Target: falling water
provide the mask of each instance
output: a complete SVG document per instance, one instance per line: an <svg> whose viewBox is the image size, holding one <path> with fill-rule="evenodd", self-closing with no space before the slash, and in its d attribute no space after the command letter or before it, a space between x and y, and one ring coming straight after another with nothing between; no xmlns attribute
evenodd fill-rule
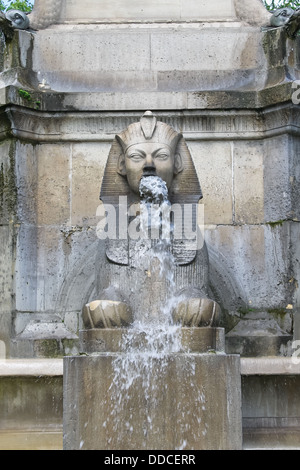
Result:
<svg viewBox="0 0 300 470"><path fill-rule="evenodd" d="M144 256L148 258L146 265L151 265L152 260L155 260L158 273L158 278L161 280L165 290L164 300L159 307L158 315L153 319L150 314L150 320L151 326L157 331L158 339L153 331L151 335L154 340L154 351L168 348L169 342L163 341L159 347L156 341L159 341L159 332L163 329L164 335L169 334L170 330L178 330L173 322L171 313L175 299L175 282L174 277L175 261L171 250L172 226L170 216L170 203L168 199L168 191L166 183L159 176L148 176L141 179L140 186L141 205L140 218L140 228L141 238L151 238L151 247ZM149 321L146 320L145 331L149 332ZM141 256L140 262L142 266L145 261ZM149 339L150 350L153 349L150 338ZM143 327L140 322L138 328L140 331Z"/></svg>
<svg viewBox="0 0 300 470"><path fill-rule="evenodd" d="M151 248L139 258L141 263L145 263L145 257L156 258L159 263L159 276L167 281L168 291L165 303L161 305L158 315L136 320L126 332L121 347L121 354L117 355L113 365L114 369L113 380L111 386L111 423L104 422L104 426L111 425L113 434L118 433L120 446L122 442L122 433L132 433L137 432L144 433L145 438L155 431L155 412L158 389L157 384L157 377L167 385L164 375L170 354L181 351L180 330L179 326L173 323L171 313L174 300L174 260L171 250L171 244L172 228L170 228L170 203L168 199L168 192L166 184L161 178L154 176L148 176L141 179L140 188L141 201L140 222L140 232L142 236L149 237L149 230L156 235L151 240ZM134 413L129 411L132 398L132 388L139 389L141 395L135 400L143 400L143 410L147 410L143 430L134 430ZM125 423L120 423L118 419L120 412L128 417Z"/></svg>

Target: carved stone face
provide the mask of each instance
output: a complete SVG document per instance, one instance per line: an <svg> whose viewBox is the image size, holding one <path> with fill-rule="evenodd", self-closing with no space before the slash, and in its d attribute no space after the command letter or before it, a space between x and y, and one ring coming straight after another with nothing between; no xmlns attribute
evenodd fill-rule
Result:
<svg viewBox="0 0 300 470"><path fill-rule="evenodd" d="M138 193L140 181L143 176L148 176L153 175L158 176L166 182L168 189L171 187L174 177L178 172L182 170L182 164L180 155L175 153L168 145L154 142L145 142L133 145L132 145L126 150L125 155L120 157L118 172L127 177L128 184L134 193Z"/></svg>

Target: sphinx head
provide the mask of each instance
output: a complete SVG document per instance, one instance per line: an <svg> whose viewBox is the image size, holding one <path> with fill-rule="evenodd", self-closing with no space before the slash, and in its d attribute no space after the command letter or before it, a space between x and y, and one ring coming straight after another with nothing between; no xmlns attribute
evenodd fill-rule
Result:
<svg viewBox="0 0 300 470"><path fill-rule="evenodd" d="M117 170L119 174L127 178L128 185L133 192L138 194L140 182L143 177L152 176L158 176L164 181L169 190L172 184L174 176L183 170L182 159L178 150L178 144L182 135L166 124L162 122L158 122L151 111L147 111L142 117L139 122L132 124L124 131L116 136L122 150L118 160Z"/></svg>

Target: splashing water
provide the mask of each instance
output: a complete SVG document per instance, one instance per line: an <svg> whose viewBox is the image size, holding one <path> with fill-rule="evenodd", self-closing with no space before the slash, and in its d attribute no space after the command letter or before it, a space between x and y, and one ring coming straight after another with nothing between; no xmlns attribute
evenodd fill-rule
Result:
<svg viewBox="0 0 300 470"><path fill-rule="evenodd" d="M159 204L165 201L168 201L168 189L166 183L160 177L156 176L149 176L141 178L139 189L142 203L148 203Z"/></svg>
<svg viewBox="0 0 300 470"><path fill-rule="evenodd" d="M149 176L141 178L140 187L141 204L140 223L141 238L151 238L153 241L152 249L155 251L160 250L163 254L170 251L171 232L172 228L170 222L170 203L168 199L168 191L166 183L159 177L155 176Z"/></svg>

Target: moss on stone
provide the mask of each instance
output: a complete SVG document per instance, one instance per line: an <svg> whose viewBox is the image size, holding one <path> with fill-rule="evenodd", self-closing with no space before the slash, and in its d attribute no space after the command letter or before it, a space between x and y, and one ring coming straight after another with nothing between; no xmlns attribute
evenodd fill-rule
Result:
<svg viewBox="0 0 300 470"><path fill-rule="evenodd" d="M19 96L33 108L38 110L41 106L41 102L40 99L35 99L29 91L22 89L18 89L18 92Z"/></svg>
<svg viewBox="0 0 300 470"><path fill-rule="evenodd" d="M63 338L65 339L40 339L34 341L34 357L53 358L61 358L66 355L70 355L70 351L77 350L77 346L78 340L76 339L69 339Z"/></svg>
<svg viewBox="0 0 300 470"><path fill-rule="evenodd" d="M267 310L268 312L269 313L275 316L278 316L282 318L287 314L287 310L284 308L272 308Z"/></svg>
<svg viewBox="0 0 300 470"><path fill-rule="evenodd" d="M265 223L273 228L277 226L282 226L285 221L287 220L284 219L282 219L277 221L271 222L267 222Z"/></svg>

